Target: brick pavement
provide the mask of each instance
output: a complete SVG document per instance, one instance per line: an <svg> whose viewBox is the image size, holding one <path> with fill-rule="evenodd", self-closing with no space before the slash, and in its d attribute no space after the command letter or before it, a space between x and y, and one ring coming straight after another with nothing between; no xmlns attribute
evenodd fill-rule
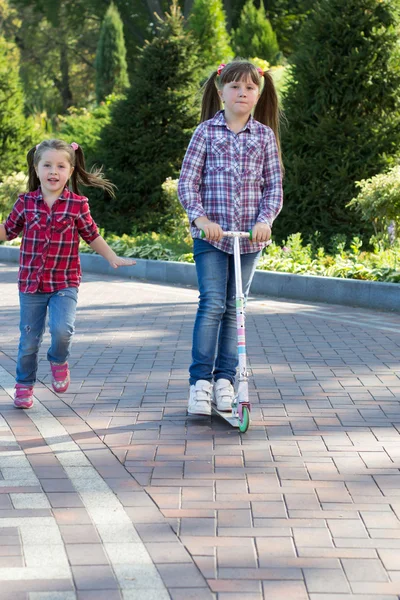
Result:
<svg viewBox="0 0 400 600"><path fill-rule="evenodd" d="M18 338L18 304L15 267L4 264L0 266L0 572L1 600L135 600L209 600L260 600L394 600L400 598L400 320L399 316L337 306L296 304L255 298L249 302L247 325L251 371L252 428L243 436L218 418L186 418L187 373L197 293L192 290L87 275L80 291L77 330L71 361L73 381L67 394L59 397L51 391L46 355L48 334L42 346L36 408L25 412L13 409L10 400Z"/></svg>

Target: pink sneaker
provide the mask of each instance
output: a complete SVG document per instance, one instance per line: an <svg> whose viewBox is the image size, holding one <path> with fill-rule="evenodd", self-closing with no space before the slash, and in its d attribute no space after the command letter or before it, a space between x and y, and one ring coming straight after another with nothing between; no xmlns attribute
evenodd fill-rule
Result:
<svg viewBox="0 0 400 600"><path fill-rule="evenodd" d="M53 378L52 383L53 390L57 393L64 393L68 389L70 381L70 374L68 366L68 361L62 364L50 363Z"/></svg>
<svg viewBox="0 0 400 600"><path fill-rule="evenodd" d="M33 386L26 386L22 384L15 384L14 399L14 407L19 408L28 409L32 407L33 403Z"/></svg>

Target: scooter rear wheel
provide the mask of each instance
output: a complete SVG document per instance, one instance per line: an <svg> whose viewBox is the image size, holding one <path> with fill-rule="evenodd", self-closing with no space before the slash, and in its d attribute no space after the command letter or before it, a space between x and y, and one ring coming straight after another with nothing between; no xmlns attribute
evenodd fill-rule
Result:
<svg viewBox="0 0 400 600"><path fill-rule="evenodd" d="M250 413L247 407L244 406L242 410L243 419L241 421L239 418L239 430L241 433L245 433L248 429L250 424Z"/></svg>

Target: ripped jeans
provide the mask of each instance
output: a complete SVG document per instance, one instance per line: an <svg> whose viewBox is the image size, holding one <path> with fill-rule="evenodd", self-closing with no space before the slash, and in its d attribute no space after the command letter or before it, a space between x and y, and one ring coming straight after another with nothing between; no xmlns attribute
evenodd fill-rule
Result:
<svg viewBox="0 0 400 600"><path fill-rule="evenodd" d="M224 378L234 383L238 361L237 343L235 271L233 254L229 254L216 248L206 241L201 239L194 239L194 255L200 295L198 308L193 331L192 360L189 370L190 377L189 381L192 386L200 379L210 381ZM243 293L246 301L261 251L253 253L241 254L241 268Z"/></svg>
<svg viewBox="0 0 400 600"><path fill-rule="evenodd" d="M49 361L61 364L67 360L69 355L73 336L76 310L78 289L74 287L70 287L51 293L20 293L20 336L16 372L16 379L17 383L31 386L35 384L38 365L38 354L45 329L47 310L49 310L49 323L51 338L51 345L47 355Z"/></svg>

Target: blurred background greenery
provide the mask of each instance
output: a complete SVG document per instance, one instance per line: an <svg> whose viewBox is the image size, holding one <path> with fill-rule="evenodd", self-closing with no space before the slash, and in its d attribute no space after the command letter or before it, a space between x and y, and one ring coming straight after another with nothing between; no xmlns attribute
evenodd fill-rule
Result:
<svg viewBox="0 0 400 600"><path fill-rule="evenodd" d="M397 256L399 245L400 203L399 157L400 153L400 0L171 0L0 0L0 214L4 219L20 191L24 191L26 154L30 147L46 137L58 137L81 144L89 167L102 165L106 175L118 186L115 200L97 191L88 191L92 212L105 234L120 250L154 258L191 259L187 222L176 196L176 183L186 147L199 120L200 89L204 80L219 63L241 56L271 71L282 105L282 143L285 168L283 211L274 224L274 245L263 258L263 267L302 273L304 268L326 274L397 281Z"/></svg>

